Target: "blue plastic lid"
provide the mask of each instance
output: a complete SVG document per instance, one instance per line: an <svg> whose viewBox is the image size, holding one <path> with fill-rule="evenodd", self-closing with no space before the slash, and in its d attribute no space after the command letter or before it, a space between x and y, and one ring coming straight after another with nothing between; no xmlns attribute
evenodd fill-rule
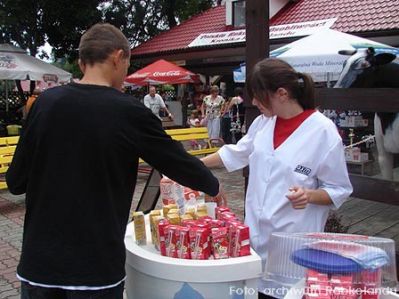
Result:
<svg viewBox="0 0 399 299"><path fill-rule="evenodd" d="M343 274L354 273L362 271L363 269L359 264L352 260L333 253L312 249L306 248L308 249L300 249L293 252L291 256L291 260L295 263L304 267L312 269L318 271L322 273L333 274Z"/></svg>

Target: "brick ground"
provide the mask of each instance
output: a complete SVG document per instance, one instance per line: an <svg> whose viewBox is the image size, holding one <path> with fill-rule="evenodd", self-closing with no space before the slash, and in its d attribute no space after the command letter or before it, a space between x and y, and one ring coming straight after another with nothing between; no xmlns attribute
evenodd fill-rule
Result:
<svg viewBox="0 0 399 299"><path fill-rule="evenodd" d="M20 298L19 290L20 284L16 276L16 268L20 255L22 240L23 222L25 210L24 201L24 196L15 196L6 191L0 191L0 299L15 299ZM225 187L229 200L229 204L233 211L242 218L243 214L244 183L241 171L235 172L228 174L223 169L217 169L213 171ZM140 174L138 178L134 199L133 198L132 211L136 206L143 189L146 179L146 175Z"/></svg>

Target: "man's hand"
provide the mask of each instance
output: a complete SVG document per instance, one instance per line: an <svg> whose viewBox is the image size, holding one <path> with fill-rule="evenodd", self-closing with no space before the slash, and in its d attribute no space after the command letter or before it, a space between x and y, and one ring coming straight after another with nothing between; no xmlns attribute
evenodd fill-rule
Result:
<svg viewBox="0 0 399 299"><path fill-rule="evenodd" d="M210 202L216 202L217 204L217 206L227 206L227 197L223 188L221 184L219 184L219 193L214 197L210 197Z"/></svg>
<svg viewBox="0 0 399 299"><path fill-rule="evenodd" d="M168 116L170 120L172 120L173 122L174 118L173 115L169 112Z"/></svg>

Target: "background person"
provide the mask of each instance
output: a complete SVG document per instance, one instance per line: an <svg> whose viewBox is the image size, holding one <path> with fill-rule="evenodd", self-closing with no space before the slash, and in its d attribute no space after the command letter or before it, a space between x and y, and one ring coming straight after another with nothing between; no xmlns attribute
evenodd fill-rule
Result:
<svg viewBox="0 0 399 299"><path fill-rule="evenodd" d="M231 133L232 137L234 137L235 142L238 142L242 137L242 127L244 124L245 114L245 110L243 96L243 91L241 87L237 87L236 89L235 87L235 95L230 102L227 109L230 111L231 119L231 129L232 129Z"/></svg>
<svg viewBox="0 0 399 299"><path fill-rule="evenodd" d="M226 109L224 109L223 114L221 117L221 136L225 144L231 144L232 142L232 136L231 127L232 117L231 113L230 106L231 99L226 101L224 107L226 107Z"/></svg>
<svg viewBox="0 0 399 299"><path fill-rule="evenodd" d="M27 117L32 106L36 100L39 95L40 95L42 91L41 90L36 88L33 92L31 96L29 96L27 100L25 105L23 106L22 111L23 116L22 117L23 121L26 121Z"/></svg>
<svg viewBox="0 0 399 299"><path fill-rule="evenodd" d="M248 133L235 145L225 145L218 152L201 159L208 167L225 166L228 171L233 171L249 165L249 179L245 205L246 216L245 221L250 228L251 245L260 256L265 266L269 239L273 232L318 232L323 231L330 209L337 209L353 191L349 180L345 161L343 144L334 123L315 109L313 81L308 75L296 72L290 65L279 59L266 59L257 63L247 81L247 88L253 104L260 110L261 115L256 118L250 127ZM274 290L282 287L260 278L258 287L260 291L265 289ZM271 293L272 297L281 297L283 294ZM260 293L260 298L268 297Z"/></svg>
<svg viewBox="0 0 399 299"><path fill-rule="evenodd" d="M144 104L147 108L151 109L152 113L158 117L160 120L161 118L159 114L159 113L161 109L167 113L167 116L172 120L173 120L173 116L168 109L165 104L164 101L161 96L157 93L156 92L156 88L152 85L149 89L149 94L147 94L144 98Z"/></svg>
<svg viewBox="0 0 399 299"><path fill-rule="evenodd" d="M47 90L38 97L29 114L24 132L17 146L15 154L6 176L7 184L12 194L26 194L26 210L21 258L16 273L21 281L21 299L85 298L122 299L125 275L125 254L124 237L136 181L139 157L178 183L214 196L219 193L219 183L201 161L187 153L179 143L171 139L161 127L161 122L143 105L120 91L129 66L130 58L130 43L118 28L108 24L96 24L82 36L79 46L79 64L84 75L81 81Z"/></svg>
<svg viewBox="0 0 399 299"><path fill-rule="evenodd" d="M210 95L204 97L203 102L201 108L202 117L206 118L206 124L208 132L210 139L216 139L220 138L220 128L221 122L220 118L223 111L225 101L222 96L219 95L219 87L215 85L210 88Z"/></svg>

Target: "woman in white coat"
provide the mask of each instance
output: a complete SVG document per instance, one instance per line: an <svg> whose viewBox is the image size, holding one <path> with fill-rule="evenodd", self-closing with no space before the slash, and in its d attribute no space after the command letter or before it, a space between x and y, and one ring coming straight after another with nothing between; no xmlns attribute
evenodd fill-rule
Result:
<svg viewBox="0 0 399 299"><path fill-rule="evenodd" d="M225 166L228 171L233 171L249 165L249 179L245 205L246 216L245 221L250 228L251 245L261 257L265 267L268 243L272 232L316 232L323 231L330 209L337 209L353 191L348 177L342 141L333 122L315 110L313 81L308 75L296 72L290 65L279 59L266 59L256 64L247 81L247 88L253 104L263 113L255 119L245 136L235 145L225 145L216 153L201 159L208 167ZM267 298L266 294L275 297L284 297L278 284L271 283L266 276L259 281L260 298Z"/></svg>

